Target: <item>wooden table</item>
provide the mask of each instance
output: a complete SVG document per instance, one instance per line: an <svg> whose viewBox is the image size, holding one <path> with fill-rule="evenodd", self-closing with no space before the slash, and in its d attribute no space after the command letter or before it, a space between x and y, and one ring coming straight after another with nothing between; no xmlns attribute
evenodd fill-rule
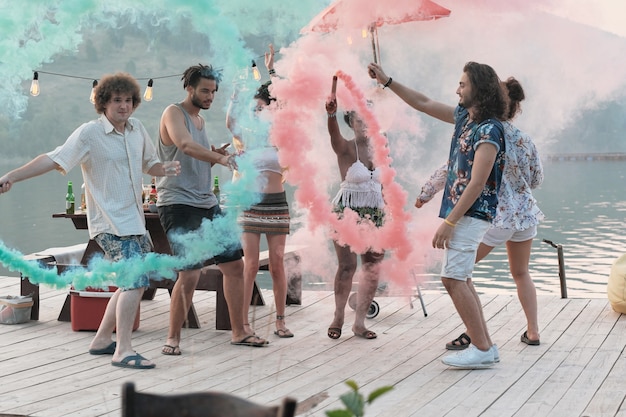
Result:
<svg viewBox="0 0 626 417"><path fill-rule="evenodd" d="M220 270L214 264L214 260L210 259L205 262L199 282L195 289L216 291L216 329L225 330L231 329L227 303L222 290L222 281L223 277ZM146 226L153 244L154 252L165 254L172 254L166 234L161 224L157 213L145 212ZM71 219L76 229L87 230L87 220L85 212L78 212L74 214L57 213L52 215L53 218L60 218ZM157 288L167 288L171 296L174 281L167 279L159 279L151 280L151 284L144 294L144 299L152 299ZM94 255L103 253L102 249L94 240L90 239L79 264L86 266ZM66 321L71 321L70 310L70 296L68 295L57 320ZM200 324L193 303L188 312L188 327L193 328L199 328ZM263 297L255 281L251 305L265 305ZM61 273L69 266L65 265L57 265L57 272ZM290 258L297 259L297 255L293 254ZM292 304L301 303L299 299ZM261 262L262 266L267 263Z"/></svg>

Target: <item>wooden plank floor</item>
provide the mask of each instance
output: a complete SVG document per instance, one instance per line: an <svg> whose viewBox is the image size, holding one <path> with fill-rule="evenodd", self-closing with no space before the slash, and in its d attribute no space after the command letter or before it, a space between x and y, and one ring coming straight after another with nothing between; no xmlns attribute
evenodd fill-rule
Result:
<svg viewBox="0 0 626 417"><path fill-rule="evenodd" d="M542 345L534 347L520 343L519 338L525 327L525 321L515 293L481 293L484 310L493 339L499 346L501 362L491 369L476 371L453 370L439 361L446 352L443 345L463 330L448 295L435 288L423 292L427 313L425 317L416 298L412 298L414 309L409 306L410 296L376 297L382 311L367 323L380 335L375 341L353 337L349 324L345 325L341 339L334 341L325 336L334 306L332 293L325 291L304 291L302 306L287 306L287 323L296 336L291 339L279 339L273 335L273 301L271 292L263 291L267 305L255 309L257 333L272 340L267 348L250 348L230 345L230 332L214 330L215 297L213 292L196 292L195 301L203 328L183 330L182 356L162 356L160 350L166 335L169 299L166 291L160 289L154 301L142 301L140 328L133 334L136 351L157 362L157 369L143 371L115 368L110 365L110 357L88 355L87 349L94 332L73 332L69 323L56 321L66 291L42 288L41 320L20 325L0 325L0 413L47 417L66 416L120 416L122 382L133 381L139 391L167 393L213 390L230 392L261 403L277 404L283 396L293 396L300 402L299 415L324 417L325 411L341 407L338 396L348 391L345 380L354 379L366 394L386 384L395 388L366 409L366 416L565 416L626 416L624 377L626 373L626 318L612 311L605 297L560 299L558 294L539 295L539 305ZM17 278L0 278L0 295L19 295L19 283ZM351 323L354 314L348 310L346 323Z"/></svg>

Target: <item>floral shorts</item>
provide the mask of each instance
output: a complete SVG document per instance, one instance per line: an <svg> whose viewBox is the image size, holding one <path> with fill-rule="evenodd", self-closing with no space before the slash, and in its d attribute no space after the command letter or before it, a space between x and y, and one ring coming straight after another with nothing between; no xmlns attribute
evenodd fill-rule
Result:
<svg viewBox="0 0 626 417"><path fill-rule="evenodd" d="M124 259L128 259L136 257L139 263L141 258L145 254L152 251L152 245L147 235L140 235L122 236L122 237L107 233L102 233L97 235L94 239L105 253L107 258L114 262ZM136 278L133 285L123 287L122 290L126 290L140 288L144 288L149 286L149 278L147 274L142 274Z"/></svg>
<svg viewBox="0 0 626 417"><path fill-rule="evenodd" d="M350 207L350 209L358 213L359 217L364 220L370 220L376 227L380 227L384 224L384 220L385 214L383 209L371 207L362 207L354 208ZM345 208L345 207L341 201L335 206L333 208L333 212L339 214L340 219Z"/></svg>

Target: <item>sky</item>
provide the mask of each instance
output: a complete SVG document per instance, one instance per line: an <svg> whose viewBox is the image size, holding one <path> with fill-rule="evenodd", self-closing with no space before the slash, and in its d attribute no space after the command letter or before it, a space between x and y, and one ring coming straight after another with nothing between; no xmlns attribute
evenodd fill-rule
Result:
<svg viewBox="0 0 626 417"><path fill-rule="evenodd" d="M626 2L618 0L569 0L569 1L558 3L546 8L546 10L558 15L572 20L581 23L616 34L626 38Z"/></svg>
<svg viewBox="0 0 626 417"><path fill-rule="evenodd" d="M193 28L211 38L213 47L197 60L219 62L230 78L260 53L244 42L247 37L264 36L273 39L278 52L275 67L280 79L273 81L272 93L284 103L272 112L272 123L257 124L258 142L277 144L282 165L290 167L286 180L297 189L293 208L301 228L290 237L293 243L325 248L330 236L339 232L339 240L362 251L369 234L376 246L390 250L384 273L403 283L411 282L410 272L414 265L424 265L424 259L438 260L429 245L437 223L438 203L432 203L419 211L412 208L412 201L429 174L446 160L451 127L418 114L387 90L383 90L368 77L365 68L373 58L371 39L361 37L360 28L379 16L403 16L417 0L344 0L340 23L332 33L300 32L330 1L321 0L300 0L297 7L286 7L283 0L221 2L185 0L84 1L30 0L28 9L15 6L13 1L0 0L0 80L0 106L7 115L18 117L28 104L29 97L21 85L32 76L32 70L53 64L56 54L74 55L83 39L81 33L94 27L117 27L119 17L147 33L163 24L176 32L176 17L187 16ZM437 3L451 10L451 16L436 20L383 25L377 29L378 50L383 68L394 80L440 101L453 105L459 100L455 93L463 66L468 60L490 64L503 80L514 75L522 84L528 97L522 104L523 112L515 123L534 138L540 151L554 147L559 131L576 122L581 113L626 95L626 58L616 52L624 49L626 38L619 23L624 21L624 6L614 6L615 0L442 0ZM329 94L332 75L341 74L337 92L339 110L360 109L368 119L375 147L375 162L384 167L383 184L391 215L383 228L374 231L349 225L349 216L340 223L330 212L330 191L339 181L335 158L328 143L324 104ZM333 277L332 262L318 262L335 256L325 251L303 266L320 276ZM254 81L245 79L248 95L255 91ZM229 94L234 86L225 83L219 94ZM350 131L342 124L345 137L350 137ZM231 196L237 195L235 184Z"/></svg>

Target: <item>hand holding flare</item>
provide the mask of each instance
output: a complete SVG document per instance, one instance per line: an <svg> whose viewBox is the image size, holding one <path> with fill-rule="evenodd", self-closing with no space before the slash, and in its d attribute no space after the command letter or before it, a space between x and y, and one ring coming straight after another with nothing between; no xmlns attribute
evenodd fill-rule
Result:
<svg viewBox="0 0 626 417"><path fill-rule="evenodd" d="M336 91L337 87L337 79L338 79L336 75L334 75L333 78L331 93L326 103L326 110L330 118L331 117L335 117L337 109Z"/></svg>

